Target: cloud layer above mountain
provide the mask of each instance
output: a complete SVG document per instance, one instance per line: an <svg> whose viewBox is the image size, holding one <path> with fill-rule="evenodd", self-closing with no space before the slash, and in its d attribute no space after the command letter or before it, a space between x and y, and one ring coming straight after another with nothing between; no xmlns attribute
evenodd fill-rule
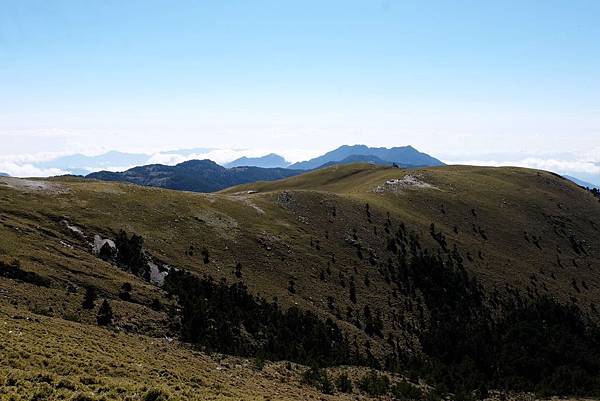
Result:
<svg viewBox="0 0 600 401"><path fill-rule="evenodd" d="M571 175L600 186L600 148L593 148L581 155L575 155L570 153L550 155L515 155L503 154L490 156L482 155L479 157L454 157L450 156L442 159L449 164L459 164L489 166L516 166L551 171L563 175Z"/></svg>
<svg viewBox="0 0 600 401"><path fill-rule="evenodd" d="M257 157L272 153L280 154L292 162L307 160L322 153L321 149L314 150L230 149L192 148L148 153L106 152L89 155L57 153L42 153L27 155L16 155L0 156L0 172L19 177L40 177L67 174L78 174L82 175L101 170L122 171L135 166L147 164L157 164L174 165L188 160L201 159L209 159L223 165L243 156L250 157ZM600 185L600 148L592 148L584 153L577 155L573 153L553 154L513 154L507 153L488 155L484 154L460 155L442 155L438 158L448 164L462 164L492 166L518 166L552 171L562 175L569 175Z"/></svg>

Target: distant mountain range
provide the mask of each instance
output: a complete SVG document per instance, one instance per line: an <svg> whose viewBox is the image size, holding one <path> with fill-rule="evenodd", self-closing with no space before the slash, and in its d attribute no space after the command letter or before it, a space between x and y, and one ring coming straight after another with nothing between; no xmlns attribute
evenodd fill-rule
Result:
<svg viewBox="0 0 600 401"><path fill-rule="evenodd" d="M124 168L131 166L147 164L151 156L146 154L136 153L127 153L116 151L111 151L94 157L81 154L77 154L60 157L53 160L35 163L35 166L42 169L56 168L70 173L74 175L85 175L90 173L90 171L101 170L109 168Z"/></svg>
<svg viewBox="0 0 600 401"><path fill-rule="evenodd" d="M251 158L243 157L225 165L226 167L247 166L252 166L269 168L274 167L287 167L292 169L309 170L325 167L336 164L365 163L370 163L382 165L390 165L395 164L405 167L430 166L440 166L445 164L441 161L426 154L418 151L411 146L387 148L375 148L364 145L345 145L323 155L310 160L291 164L285 160L282 156L272 153L263 157Z"/></svg>
<svg viewBox="0 0 600 401"><path fill-rule="evenodd" d="M260 181L270 181L290 177L302 173L302 171L282 168L236 167L227 169L210 160L191 160L172 166L157 164L135 167L123 172L115 172L103 171L90 174L85 178L96 179L106 181L119 181L142 185L197 192L213 192L236 185Z"/></svg>
<svg viewBox="0 0 600 401"><path fill-rule="evenodd" d="M291 165L282 157L276 154L269 154L265 156L254 158L243 157L227 164L225 168L210 160L192 160L172 166L159 164L154 164L131 168L123 172L100 171L87 175L86 178L108 181L120 181L142 185L198 192L214 192L231 186L259 181L271 181L298 175L309 169L315 169L330 166L335 164L368 163L383 165L390 165L395 164L401 167L432 166L441 166L442 162L409 146L397 148L372 148L362 145L343 146L322 156L303 162ZM285 168L280 166L290 166Z"/></svg>
<svg viewBox="0 0 600 401"><path fill-rule="evenodd" d="M242 157L224 165L224 166L228 168L244 166L252 166L266 168L286 168L291 164L281 156L273 153L260 157Z"/></svg>
<svg viewBox="0 0 600 401"><path fill-rule="evenodd" d="M292 169L311 170L333 162L340 162L350 157L365 156L372 159L376 158L387 164L395 163L399 165L408 166L441 166L445 164L439 160L417 150L411 146L387 148L382 147L378 148L374 148L363 145L355 145L351 146L345 145L323 155L304 162L294 163L288 167Z"/></svg>
<svg viewBox="0 0 600 401"><path fill-rule="evenodd" d="M404 166L424 166L443 165L440 161L409 146L393 148L372 148L362 145L340 147L319 157L292 165L281 155L271 153L261 157L242 157L222 165L228 168L246 166L250 166L266 168L287 168L305 170L309 170L337 163L364 162L380 164L390 164L394 163ZM58 170L65 174L85 176L93 172L106 171L122 171L135 166L143 166L158 162L169 165L182 161L196 159L210 159L211 152L219 150L211 148L198 147L193 148L164 151L152 154L146 153L132 153L117 151L110 151L103 154L91 156L83 154L76 154L61 156L51 160L44 160L28 162L42 173L53 174Z"/></svg>
<svg viewBox="0 0 600 401"><path fill-rule="evenodd" d="M116 151L110 151L106 153L94 156L89 156L82 154L76 154L59 157L52 160L33 163L37 168L44 169L48 169L52 168L59 169L73 175L80 175L84 176L92 172L109 169L126 168L133 166L148 165L153 155L142 153L132 153ZM160 152L164 155L175 155L185 157L207 153L214 149L208 148L191 148Z"/></svg>
<svg viewBox="0 0 600 401"><path fill-rule="evenodd" d="M582 187L588 188L591 189L600 189L600 186L595 185L585 181L572 176L566 175L563 176L563 177L573 182Z"/></svg>
<svg viewBox="0 0 600 401"><path fill-rule="evenodd" d="M0 177L7 177L10 175L2 172L1 172L0 173Z"/></svg>
<svg viewBox="0 0 600 401"><path fill-rule="evenodd" d="M352 155L338 161L331 161L324 164L317 168L323 168L328 167L334 165L340 165L356 163L364 163L388 166L395 164L399 166L405 166L400 164L386 161L376 156L368 155Z"/></svg>

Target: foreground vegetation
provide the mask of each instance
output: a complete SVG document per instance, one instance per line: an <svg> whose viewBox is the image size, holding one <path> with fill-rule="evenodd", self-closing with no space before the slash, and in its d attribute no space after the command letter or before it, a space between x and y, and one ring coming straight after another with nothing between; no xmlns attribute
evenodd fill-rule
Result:
<svg viewBox="0 0 600 401"><path fill-rule="evenodd" d="M0 347L0 400L209 400L281 400L318 399L322 397L321 391L310 384L304 383L303 375L307 368L298 364L262 362L216 354L209 355L195 351L177 341L166 338L152 338L89 325L84 326L62 319L37 315L3 305L0 320L2 332ZM344 373L356 381L370 373L365 369L345 368L329 370L328 374L333 380ZM335 390L329 399L353 399L361 393L358 388L349 394ZM391 376L392 380L401 381Z"/></svg>
<svg viewBox="0 0 600 401"><path fill-rule="evenodd" d="M246 399L374 396L402 399L483 398L497 391L576 396L597 394L599 373L598 314L600 244L596 240L600 227L600 208L595 196L552 174L521 169L495 169L456 167L414 170L365 166L339 166L278 182L258 183L211 196L65 178L47 181L4 179L0 182L0 312L10 337L1 344L2 396L28 399L40 389L38 398L171 399ZM241 381L229 375L221 360L235 361ZM164 354L140 355L157 345ZM85 377L95 370L100 378L97 383ZM222 357L220 352L248 358ZM210 384L197 388L196 379Z"/></svg>

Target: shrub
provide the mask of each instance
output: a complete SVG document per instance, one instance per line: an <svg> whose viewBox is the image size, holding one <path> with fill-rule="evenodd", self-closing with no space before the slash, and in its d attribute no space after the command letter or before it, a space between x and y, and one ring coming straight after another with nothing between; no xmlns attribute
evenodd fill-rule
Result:
<svg viewBox="0 0 600 401"><path fill-rule="evenodd" d="M313 367L304 372L303 377L303 382L307 384L311 385L318 389L325 394L333 394L334 389L332 384L327 374L324 370Z"/></svg>
<svg viewBox="0 0 600 401"><path fill-rule="evenodd" d="M79 315L74 313L65 312L63 315L63 319L73 322L77 322L77 323L81 322L81 319Z"/></svg>
<svg viewBox="0 0 600 401"><path fill-rule="evenodd" d="M254 363L255 367L257 370L262 371L265 365L265 359L259 356L255 358Z"/></svg>
<svg viewBox="0 0 600 401"><path fill-rule="evenodd" d="M163 307L159 299L154 297L150 305L150 308L156 311L160 311L164 308Z"/></svg>
<svg viewBox="0 0 600 401"><path fill-rule="evenodd" d="M201 252L203 259L204 264L208 264L210 261L209 257L209 253L208 249L204 248L203 248Z"/></svg>
<svg viewBox="0 0 600 401"><path fill-rule="evenodd" d="M95 288L90 286L91 287L86 287L86 290L83 301L82 306L85 309L93 309L95 305L94 306L95 301L97 298L97 293Z"/></svg>
<svg viewBox="0 0 600 401"><path fill-rule="evenodd" d="M119 294L119 298L125 301L129 301L131 300L131 296L130 292L132 291L132 287L130 283L126 282L125 281L121 287Z"/></svg>
<svg viewBox="0 0 600 401"><path fill-rule="evenodd" d="M380 375L375 372L371 372L360 380L358 386L361 391L371 396L379 396L387 394L390 388L390 382L389 378L385 375Z"/></svg>
<svg viewBox="0 0 600 401"><path fill-rule="evenodd" d="M115 250L107 241L101 248L98 253L98 257L106 261L113 261L113 260L115 256Z"/></svg>
<svg viewBox="0 0 600 401"><path fill-rule="evenodd" d="M143 401L165 401L169 398L167 394L160 390L156 389L150 389L143 397Z"/></svg>
<svg viewBox="0 0 600 401"><path fill-rule="evenodd" d="M350 301L355 304L356 302L357 304L356 290L354 281L350 281L349 289L349 293Z"/></svg>
<svg viewBox="0 0 600 401"><path fill-rule="evenodd" d="M421 390L417 387L405 381L402 381L392 386L391 391L392 395L396 398L402 400L419 400L423 398L423 394Z"/></svg>
<svg viewBox="0 0 600 401"><path fill-rule="evenodd" d="M100 307L97 314L97 321L98 325L102 326L106 326L112 324L113 316L113 314L112 309L109 303L105 298L103 302Z"/></svg>
<svg viewBox="0 0 600 401"><path fill-rule="evenodd" d="M351 380L348 376L346 372L337 377L336 384L337 388L340 392L347 393L352 393L353 389L353 385Z"/></svg>

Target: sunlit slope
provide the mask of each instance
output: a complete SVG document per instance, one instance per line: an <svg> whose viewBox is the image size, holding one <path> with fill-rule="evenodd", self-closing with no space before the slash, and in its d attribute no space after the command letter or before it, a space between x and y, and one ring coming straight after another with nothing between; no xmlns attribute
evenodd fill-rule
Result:
<svg viewBox="0 0 600 401"><path fill-rule="evenodd" d="M557 291L558 296L572 296L590 303L598 295L600 243L597 239L600 231L600 203L586 191L567 180L552 173L522 168L501 168L454 166L407 170L366 165L349 165L319 170L286 180L230 188L223 193L240 195L250 192L249 199L264 197L284 191L303 193L297 196L313 196L366 204L383 213L389 213L430 239L431 222L435 225L435 230L443 232L450 244L455 244L471 256L468 265L472 271L482 275L484 283L497 286L507 282L523 288L544 285ZM540 277L542 284L535 283Z"/></svg>
<svg viewBox="0 0 600 401"><path fill-rule="evenodd" d="M86 243L95 233L109 238L121 229L144 236L147 250L156 258L172 265L234 280L233 267L239 262L243 267L243 281L257 292L321 309L323 305L315 296L345 296L335 282L315 280L334 254L339 262L330 268L344 270L356 265L367 265L366 261L357 261L344 239L354 228L373 248L380 239L371 226L384 222L388 212L394 222L403 222L433 248L438 246L430 234L431 224L465 255L467 268L481 276L485 285L501 285L506 282L525 288L543 286L560 298L573 296L586 305L600 295L599 259L600 204L584 190L566 180L546 172L516 168L487 168L454 166L409 170L361 165L331 167L281 181L242 186L217 194L196 194L122 184L60 179L47 181L40 188L9 178L0 188L2 242L0 249L6 258L17 257L34 269L68 282L106 280L106 286L114 291L124 278L109 265L92 256ZM80 227L88 239L84 241L65 227L64 221ZM199 251L202 247L210 251L210 263L204 264ZM287 289L291 278L299 290L291 295ZM366 221L365 207L369 203L373 223ZM401 180L397 186L385 186L389 180ZM70 263L77 266L75 273L64 268ZM336 218L331 217L332 206L337 210ZM574 249L577 242L582 250Z"/></svg>
<svg viewBox="0 0 600 401"><path fill-rule="evenodd" d="M200 194L77 179L23 180L0 177L0 260L7 263L17 258L22 268L49 280L47 287L0 277L0 306L9 316L22 311L70 321L68 328L95 324L95 313L80 309L85 286L97 287L100 298L110 298L115 314L115 325L132 334L161 337L174 335L166 312L154 308L155 299L166 306L173 303L160 288L104 262L92 253L90 245L95 235L113 239L120 229L143 236L145 249L156 261L232 283L242 281L252 293L270 299L276 298L283 307L295 305L334 320L361 344L369 341L374 355L385 355L388 351L387 335L402 333L393 317L402 314L409 320L412 312L380 269L388 260L386 224L394 231L403 226L418 237L423 246L442 255L455 249L463 256L465 266L489 291L511 285L526 293L546 294L565 302L575 302L588 312L600 296L600 202L586 191L553 174L529 169L452 166L409 170L361 165L346 165L319 170L285 180L241 186L214 194ZM367 307L382 314L384 336L369 337L355 319ZM122 283L132 283L132 303L118 298ZM439 242L440 234L445 239L446 251ZM351 285L355 287L355 300L350 295ZM408 345L412 337L404 332Z"/></svg>

